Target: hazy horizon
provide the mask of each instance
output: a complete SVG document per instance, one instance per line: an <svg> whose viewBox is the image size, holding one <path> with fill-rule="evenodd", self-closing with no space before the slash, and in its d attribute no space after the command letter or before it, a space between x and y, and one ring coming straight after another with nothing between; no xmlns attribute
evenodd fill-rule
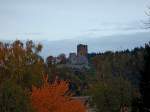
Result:
<svg viewBox="0 0 150 112"><path fill-rule="evenodd" d="M84 43L89 45L89 52L99 52L107 50L111 50L130 49L140 46L150 41L149 33L149 29L146 29L145 23L149 20L145 13L148 9L150 2L149 0L123 0L125 1L117 0L75 0L77 1L71 0L20 0L15 0L11 1L7 0L0 0L0 41L10 40L9 41L18 39L21 40L32 40L37 41L43 43L44 48L42 54L43 57L50 55L57 55L61 53L69 54L69 52L76 52L76 45L80 43Z"/></svg>

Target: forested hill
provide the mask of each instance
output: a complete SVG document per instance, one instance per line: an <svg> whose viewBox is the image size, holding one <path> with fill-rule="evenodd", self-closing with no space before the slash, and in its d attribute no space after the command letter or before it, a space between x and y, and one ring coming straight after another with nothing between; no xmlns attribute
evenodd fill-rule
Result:
<svg viewBox="0 0 150 112"><path fill-rule="evenodd" d="M100 75L107 75L105 76L112 74L113 76L117 76L121 75L128 79L136 86L140 85L139 84L140 79L141 75L140 76L143 67L144 61L144 56L145 48L143 47L138 47L131 50L117 51L115 52L109 51L102 53L92 53L88 54L89 61L93 67L100 71Z"/></svg>

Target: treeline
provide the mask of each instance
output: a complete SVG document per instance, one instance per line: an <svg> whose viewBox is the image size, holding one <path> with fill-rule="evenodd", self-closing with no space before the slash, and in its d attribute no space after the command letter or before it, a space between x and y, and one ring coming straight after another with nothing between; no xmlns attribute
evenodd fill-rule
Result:
<svg viewBox="0 0 150 112"><path fill-rule="evenodd" d="M43 49L41 44L36 44L31 41L27 41L25 44L22 42L18 40L15 41L11 43L6 43L0 42L0 112L78 112L85 112L86 108L81 102L77 100L71 99L72 95L70 91L69 90L69 82L55 79L54 81L50 83L48 79L47 70L47 66L43 59L39 56L39 52ZM76 106L76 108L72 107ZM70 106L70 108L67 107Z"/></svg>
<svg viewBox="0 0 150 112"><path fill-rule="evenodd" d="M95 75L97 80L95 81L90 90L90 94L93 98L93 102L92 103L96 107L98 112L102 112L100 111L106 112L108 111L113 112L120 111L127 112L125 111L140 112L149 112L150 108L149 102L150 94L150 82L149 84L150 78L150 42L143 47L136 48L130 51L128 50L112 52L113 51L109 51L102 53L92 53L88 55L91 65L95 69L96 75Z"/></svg>
<svg viewBox="0 0 150 112"><path fill-rule="evenodd" d="M105 74L112 74L114 76L118 76L120 75L127 78L131 81L134 86L139 86L139 83L141 75L141 71L143 70L144 62L144 58L145 48L143 47L138 47L131 50L127 50L129 49L122 51L117 51L115 52L111 51L107 51L103 53L94 53L88 54L88 57L92 67L93 65L95 69L96 67L96 70L99 70L100 74L99 74L100 76L99 77L105 76Z"/></svg>
<svg viewBox="0 0 150 112"><path fill-rule="evenodd" d="M142 98L141 89L141 82L143 74L142 74L145 68L145 62L149 62L147 61L149 60L145 59L145 55L147 54L146 45L144 47L139 47L135 48L132 50L128 50L112 52L113 51L107 51L103 53L94 53L88 54L88 57L90 69L78 71L76 71L63 67L65 68L58 68L54 65L49 65L47 70L51 78L54 73L56 77L57 76L61 79L70 80L70 88L76 96L77 95L88 95L92 97L91 104L91 106L99 112L105 112L130 111L134 112L143 111L144 106ZM148 44L147 44L148 47L150 45Z"/></svg>
<svg viewBox="0 0 150 112"><path fill-rule="evenodd" d="M83 112L87 109L82 103L77 100L72 100L71 97L76 96L83 96L87 95L91 97L90 103L90 107L99 112L131 112L129 111L136 112L140 111L143 112L148 112L149 106L147 102L149 98L150 82L149 84L150 78L149 79L150 69L150 44L146 44L144 47L136 48L130 51L129 50L113 52L109 51L102 53L97 54L93 53L88 55L90 69L76 70L65 67L58 68L56 64L50 64L46 62L42 58L39 54L42 49L42 45L33 43L32 41L28 41L24 44L18 40L11 43L0 43L0 112L65 112L75 112L79 110L78 112ZM75 105L77 108L73 109ZM72 108L68 108L69 105Z"/></svg>

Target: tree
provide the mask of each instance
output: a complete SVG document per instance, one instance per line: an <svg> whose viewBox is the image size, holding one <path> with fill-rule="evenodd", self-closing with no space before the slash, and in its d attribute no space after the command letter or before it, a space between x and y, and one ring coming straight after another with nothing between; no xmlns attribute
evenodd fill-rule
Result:
<svg viewBox="0 0 150 112"><path fill-rule="evenodd" d="M55 81L53 84L49 84L48 81L48 77L46 76L43 80L44 83L42 87L40 88L35 87L33 86L31 95L31 99L32 105L36 112L86 112L86 108L85 107L81 102L77 100L73 100L71 97L71 95L68 91L68 83L64 81L58 81L60 82Z"/></svg>
<svg viewBox="0 0 150 112"><path fill-rule="evenodd" d="M41 83L42 74L43 74L45 70L44 66L44 62L42 58L40 57L38 53L41 51L42 47L42 45L40 44L35 44L31 41L27 41L26 44L25 44L18 40L17 40L12 43L0 43L0 83L4 81L10 80L14 80L16 83L20 85L24 88L31 88L32 84L40 85Z"/></svg>
<svg viewBox="0 0 150 112"><path fill-rule="evenodd" d="M55 63L54 57L52 56L48 56L46 60L46 63L48 67L49 67L53 66L51 65Z"/></svg>
<svg viewBox="0 0 150 112"><path fill-rule="evenodd" d="M97 79L104 78L108 77L112 75L114 76L118 76L120 75L129 79L135 87L137 87L139 86L140 74L141 69L142 71L143 65L143 53L144 49L142 48L135 48L135 49L129 52L124 51L114 52L116 53L110 52L106 52L97 56L93 57L92 61L97 73Z"/></svg>
<svg viewBox="0 0 150 112"><path fill-rule="evenodd" d="M92 104L97 107L97 112L119 112L122 106L127 105L129 107L130 107L132 98L132 88L130 82L126 80L121 77L114 77L116 78L102 80L97 83L91 87L90 94L92 97Z"/></svg>
<svg viewBox="0 0 150 112"><path fill-rule="evenodd" d="M32 110L29 97L27 93L29 92L33 84L39 86L42 82L41 77L42 79L42 74L44 73L45 69L44 62L43 60L39 55L40 50L41 52L42 46L41 44L35 44L31 41L26 41L28 42L24 43L18 40L17 40L11 43L6 43L0 42L0 112L31 112Z"/></svg>
<svg viewBox="0 0 150 112"><path fill-rule="evenodd" d="M150 104L149 106L150 102L149 100L150 98L150 43L148 44L146 44L145 47L144 63L144 67L142 73L141 82L140 87L142 98L143 106L143 110L141 111L145 112L149 112L150 110Z"/></svg>
<svg viewBox="0 0 150 112"><path fill-rule="evenodd" d="M13 82L8 80L9 81L4 82L0 87L0 112L32 112L32 110L30 100L28 95L27 92L26 92L18 85Z"/></svg>
<svg viewBox="0 0 150 112"><path fill-rule="evenodd" d="M67 59L65 54L61 53L63 54L61 54L56 58L59 58L61 60L60 63L61 64L65 64Z"/></svg>

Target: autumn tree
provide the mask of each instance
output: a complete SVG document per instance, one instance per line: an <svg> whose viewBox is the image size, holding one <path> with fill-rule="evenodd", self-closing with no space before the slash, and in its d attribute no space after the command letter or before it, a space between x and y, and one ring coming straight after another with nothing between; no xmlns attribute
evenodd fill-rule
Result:
<svg viewBox="0 0 150 112"><path fill-rule="evenodd" d="M31 41L22 42L18 40L16 40L16 41L8 43L0 42L0 112L31 112L32 108L31 110L30 102L29 98L27 94L30 90L33 84L39 86L42 82L41 77L42 79L42 74L43 74L45 70L44 66L44 62L42 58L39 55L40 50L41 52L42 46L41 44L35 44Z"/></svg>
<svg viewBox="0 0 150 112"><path fill-rule="evenodd" d="M16 82L16 83L20 85L24 88L31 88L32 84L34 84L39 85L41 82L42 75L44 72L44 62L43 60L39 55L40 50L41 52L42 46L41 44L35 44L31 41L26 41L26 43L24 43L18 40L17 40L11 43L6 43L0 42L0 83L7 80L12 80Z"/></svg>
<svg viewBox="0 0 150 112"><path fill-rule="evenodd" d="M58 81L60 82L55 81L53 84L49 84L48 81L48 77L46 76L43 81L44 82L41 88L38 88L34 86L32 89L31 98L32 105L36 112L86 112L86 108L85 107L80 101L76 100L74 100L71 98L72 96L68 91L68 83L65 81Z"/></svg>

